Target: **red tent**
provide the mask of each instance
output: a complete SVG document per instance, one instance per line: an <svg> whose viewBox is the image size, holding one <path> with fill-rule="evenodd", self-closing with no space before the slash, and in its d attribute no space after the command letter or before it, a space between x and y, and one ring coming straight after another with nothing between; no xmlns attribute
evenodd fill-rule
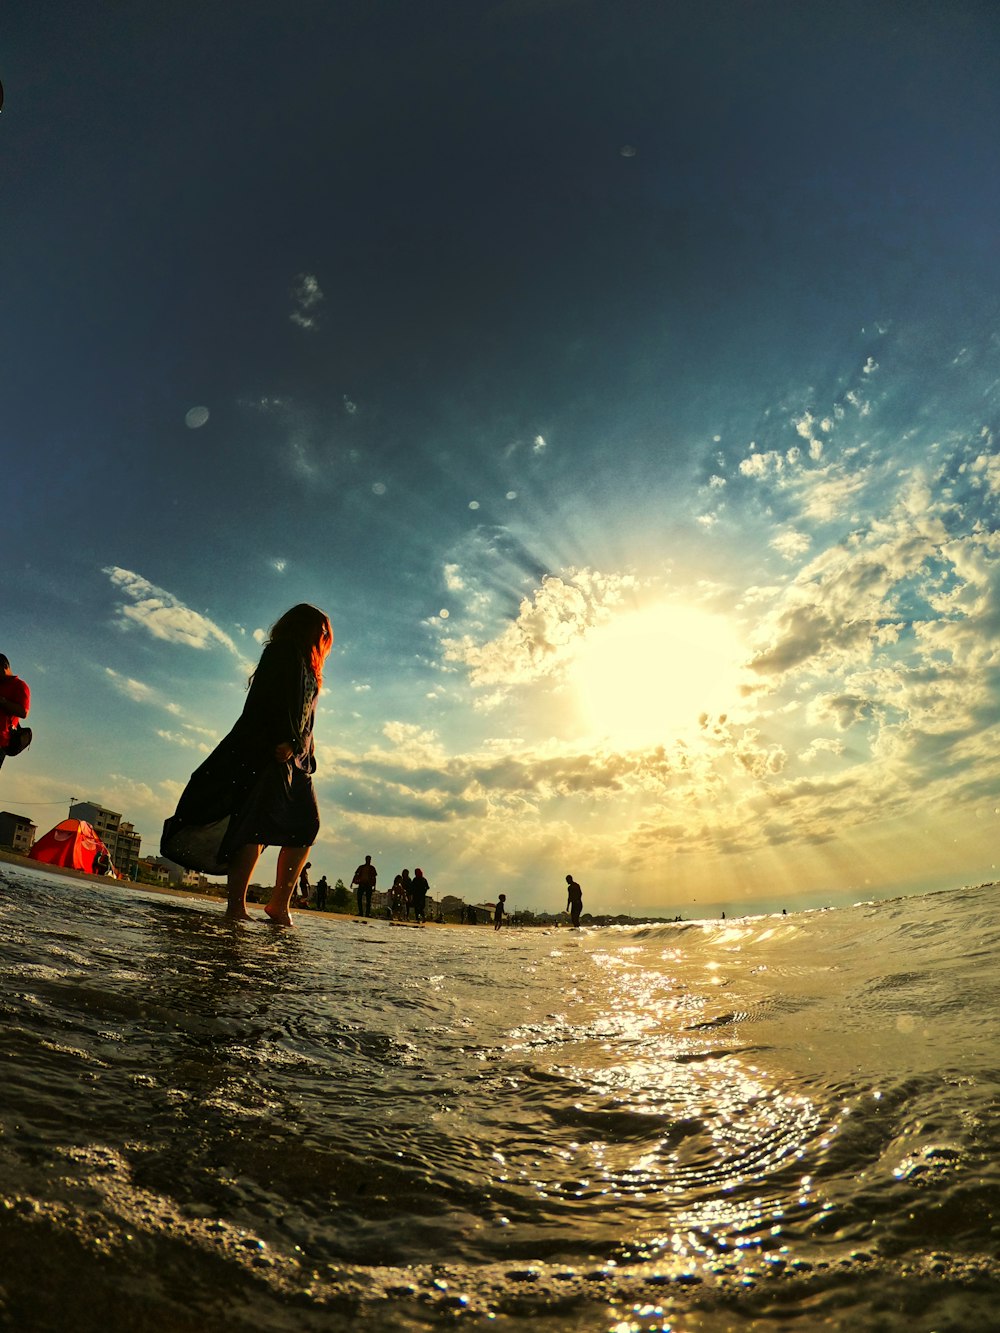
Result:
<svg viewBox="0 0 1000 1333"><path fill-rule="evenodd" d="M107 849L89 822L67 818L34 843L29 852L29 857L44 863L80 869L94 874L94 859L102 850L107 855Z"/></svg>

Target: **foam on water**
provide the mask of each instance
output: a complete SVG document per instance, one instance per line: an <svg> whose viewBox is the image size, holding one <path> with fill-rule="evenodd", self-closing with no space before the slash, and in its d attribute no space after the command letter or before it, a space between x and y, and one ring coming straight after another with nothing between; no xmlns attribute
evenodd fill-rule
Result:
<svg viewBox="0 0 1000 1333"><path fill-rule="evenodd" d="M348 1329L364 1318L407 1331L464 1322L571 1329L983 1329L995 1327L998 1172L998 890L994 887L779 918L582 931L392 930L384 923L340 924L303 916L296 932L224 924L217 907L4 867L0 885L3 979L0 1033L0 1233L7 1262L0 1281L4 1327L81 1329Z"/></svg>

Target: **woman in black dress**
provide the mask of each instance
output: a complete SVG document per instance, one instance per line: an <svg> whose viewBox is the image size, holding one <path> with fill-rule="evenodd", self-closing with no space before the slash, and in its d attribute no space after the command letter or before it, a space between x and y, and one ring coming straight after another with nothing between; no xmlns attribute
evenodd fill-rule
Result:
<svg viewBox="0 0 1000 1333"><path fill-rule="evenodd" d="M272 627L250 685L243 713L231 731L193 774L180 799L176 814L165 822L160 853L172 860L206 874L227 874L227 918L247 920L246 891L262 850L269 845L280 846L275 885L264 911L273 923L290 926L290 897L319 830L319 816L311 778L316 768L312 732L324 663L334 640L328 615L311 605L301 604L286 612Z"/></svg>

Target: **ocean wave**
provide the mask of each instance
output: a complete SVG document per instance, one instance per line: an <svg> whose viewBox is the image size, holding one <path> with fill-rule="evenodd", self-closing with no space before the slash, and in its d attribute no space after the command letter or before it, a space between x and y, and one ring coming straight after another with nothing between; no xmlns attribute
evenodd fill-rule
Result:
<svg viewBox="0 0 1000 1333"><path fill-rule="evenodd" d="M413 1331L488 1316L513 1329L544 1317L551 1329L658 1328L682 1318L685 1329L986 1329L1000 1293L994 1266L998 1141L996 968L981 966L998 941L995 887L788 917L587 931L568 947L542 932L494 938L493 932L355 930L306 920L296 933L225 926L215 908L15 871L5 873L4 989L0 994L0 1229L5 1255L3 1320L17 1329L113 1326L166 1330L347 1328L364 1319Z"/></svg>

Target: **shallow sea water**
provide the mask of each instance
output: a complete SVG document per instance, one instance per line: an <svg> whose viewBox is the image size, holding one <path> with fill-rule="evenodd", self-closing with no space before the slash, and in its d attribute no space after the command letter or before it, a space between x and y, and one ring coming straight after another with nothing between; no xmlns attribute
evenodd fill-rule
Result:
<svg viewBox="0 0 1000 1333"><path fill-rule="evenodd" d="M0 866L0 1327L22 1330L294 1330L483 1328L697 1333L835 1330L993 1330L1000 1326L1000 889L994 886L786 917L581 931L412 930L297 915L297 930L223 923L218 906Z"/></svg>

